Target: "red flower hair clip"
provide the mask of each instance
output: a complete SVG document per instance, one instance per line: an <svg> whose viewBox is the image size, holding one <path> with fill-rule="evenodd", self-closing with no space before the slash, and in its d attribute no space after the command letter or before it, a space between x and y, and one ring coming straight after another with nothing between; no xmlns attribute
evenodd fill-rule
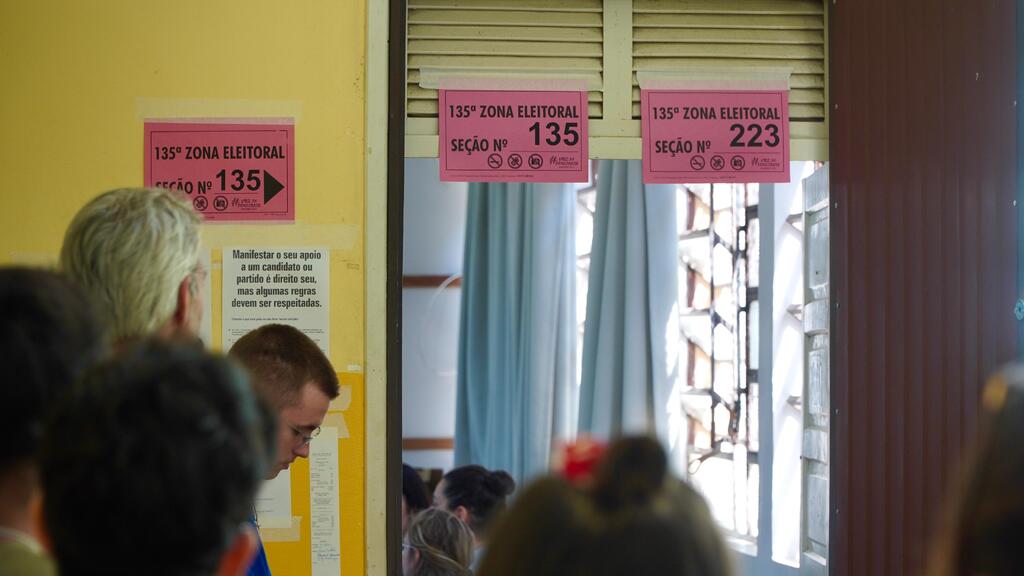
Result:
<svg viewBox="0 0 1024 576"><path fill-rule="evenodd" d="M607 447L605 443L590 437L582 436L573 443L567 443L562 446L559 454L560 458L555 459L561 463L556 463L555 469L570 483L577 486L584 486L589 484L593 478L596 467Z"/></svg>

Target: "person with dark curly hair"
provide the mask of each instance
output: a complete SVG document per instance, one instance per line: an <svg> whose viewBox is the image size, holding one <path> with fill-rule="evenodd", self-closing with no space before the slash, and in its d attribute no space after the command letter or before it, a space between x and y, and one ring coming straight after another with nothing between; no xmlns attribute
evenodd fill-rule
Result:
<svg viewBox="0 0 1024 576"><path fill-rule="evenodd" d="M56 407L42 443L40 457L46 531L62 575L239 576L245 573L256 550L256 534L247 521L257 491L274 461L275 417L252 391L244 371L232 361L194 348L152 343L133 348L87 374Z"/></svg>

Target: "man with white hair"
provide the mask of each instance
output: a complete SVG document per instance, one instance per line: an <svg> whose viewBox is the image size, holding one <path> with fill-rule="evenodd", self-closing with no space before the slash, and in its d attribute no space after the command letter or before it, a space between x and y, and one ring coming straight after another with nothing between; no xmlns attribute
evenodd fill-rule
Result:
<svg viewBox="0 0 1024 576"><path fill-rule="evenodd" d="M113 343L117 346L147 336L175 339L196 339L202 319L202 296L200 286L206 273L199 263L199 217L185 197L175 192L157 188L124 188L106 192L86 204L74 218L65 234L60 260L62 270L94 300L99 317L108 324Z"/></svg>

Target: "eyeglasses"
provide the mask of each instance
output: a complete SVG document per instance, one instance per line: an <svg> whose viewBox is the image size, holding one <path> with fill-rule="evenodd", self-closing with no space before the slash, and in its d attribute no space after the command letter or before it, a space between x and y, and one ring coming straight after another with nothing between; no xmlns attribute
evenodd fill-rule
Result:
<svg viewBox="0 0 1024 576"><path fill-rule="evenodd" d="M308 436L304 434L304 432L290 423L286 422L286 424L297 438L301 438L303 446L308 446L312 441L315 438L320 434L320 427L315 427Z"/></svg>
<svg viewBox="0 0 1024 576"><path fill-rule="evenodd" d="M403 542L402 545L402 550L403 552L416 550L416 547L408 543Z"/></svg>

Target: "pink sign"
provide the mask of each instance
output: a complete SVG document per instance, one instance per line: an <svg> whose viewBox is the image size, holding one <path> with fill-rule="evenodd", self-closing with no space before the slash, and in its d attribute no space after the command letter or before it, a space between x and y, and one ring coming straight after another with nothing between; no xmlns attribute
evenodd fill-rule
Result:
<svg viewBox="0 0 1024 576"><path fill-rule="evenodd" d="M588 166L587 93L583 91L442 90L439 95L440 180L445 181L505 182L588 182Z"/></svg>
<svg viewBox="0 0 1024 576"><path fill-rule="evenodd" d="M181 123L145 122L145 147L144 178L146 186L156 186L182 191L190 198L195 209L210 221L295 221L294 169L294 123L241 124Z"/></svg>
<svg viewBox="0 0 1024 576"><path fill-rule="evenodd" d="M789 182L788 92L784 90L768 91L720 91L642 90L643 180L648 183L775 182Z"/></svg>

